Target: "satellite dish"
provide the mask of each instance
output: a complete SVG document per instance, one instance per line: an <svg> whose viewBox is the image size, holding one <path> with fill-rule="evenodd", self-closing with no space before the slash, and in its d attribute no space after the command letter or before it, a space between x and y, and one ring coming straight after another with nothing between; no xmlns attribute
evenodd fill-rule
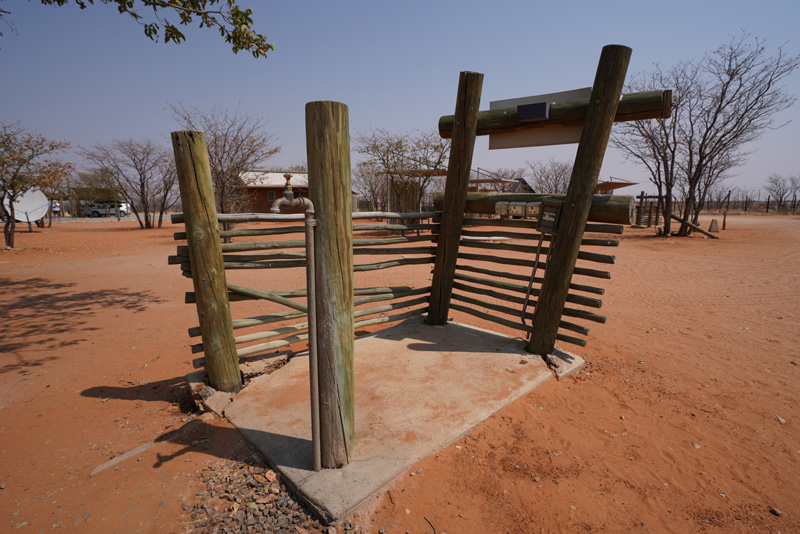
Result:
<svg viewBox="0 0 800 534"><path fill-rule="evenodd" d="M43 218L47 214L49 207L49 201L43 192L39 190L30 190L17 199L14 204L15 218L17 222L33 222ZM9 197L4 198L5 209L10 213L10 206Z"/></svg>

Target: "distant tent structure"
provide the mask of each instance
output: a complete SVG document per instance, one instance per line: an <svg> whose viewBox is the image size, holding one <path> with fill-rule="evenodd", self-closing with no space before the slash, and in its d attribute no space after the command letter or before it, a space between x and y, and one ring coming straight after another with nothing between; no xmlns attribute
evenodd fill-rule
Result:
<svg viewBox="0 0 800 534"><path fill-rule="evenodd" d="M598 182L596 186L595 194L614 194L615 189L636 185L639 183L612 177L609 177L609 180L604 182Z"/></svg>

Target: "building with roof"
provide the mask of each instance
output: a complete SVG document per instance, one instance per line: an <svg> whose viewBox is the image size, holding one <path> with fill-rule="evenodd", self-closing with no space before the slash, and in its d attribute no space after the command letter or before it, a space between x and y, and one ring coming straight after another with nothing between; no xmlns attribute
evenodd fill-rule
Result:
<svg viewBox="0 0 800 534"><path fill-rule="evenodd" d="M243 211L257 213L268 213L275 200L281 198L287 181L285 176L290 175L290 184L296 196L309 197L308 173L304 171L253 170L242 173L241 178L244 183L248 196L247 203ZM353 211L356 211L357 194L352 191Z"/></svg>
<svg viewBox="0 0 800 534"><path fill-rule="evenodd" d="M286 181L285 175L291 175L290 183L295 193L308 198L308 177L307 172L298 172L253 170L242 173L241 178L247 191L248 200L244 211L248 212L263 213L269 212L274 201L282 197Z"/></svg>

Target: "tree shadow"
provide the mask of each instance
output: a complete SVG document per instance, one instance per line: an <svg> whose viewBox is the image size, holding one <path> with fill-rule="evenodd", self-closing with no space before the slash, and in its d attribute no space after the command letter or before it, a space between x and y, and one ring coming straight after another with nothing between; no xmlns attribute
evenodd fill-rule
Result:
<svg viewBox="0 0 800 534"><path fill-rule="evenodd" d="M249 449L254 441L258 443L266 440L272 442L277 450L284 451L280 465L312 471L312 449L310 440L258 430L223 427L209 424L199 418L195 418L165 432L154 439L154 443L169 442L180 447L170 454L157 454L157 459L153 467L157 468L188 453L200 453L224 459L234 459L255 465L263 465L263 461L248 454L237 456L239 448L234 445L250 441ZM81 396L97 398L103 400L117 400L155 402L167 402L180 405L182 412L189 413L196 410L185 377L179 376L151 383L126 386L95 386L81 392Z"/></svg>
<svg viewBox="0 0 800 534"><path fill-rule="evenodd" d="M96 386L81 391L80 396L102 399L103 401L116 400L158 402L166 402L180 405L183 412L193 411L193 402L191 398L188 384L184 376L178 376L169 379L128 386Z"/></svg>
<svg viewBox="0 0 800 534"><path fill-rule="evenodd" d="M0 287L4 288L0 301L0 316L4 328L0 334L0 354L4 355L0 363L0 374L35 366L40 366L59 357L51 355L34 358L25 358L17 352L26 349L44 352L75 345L87 339L81 335L98 329L90 325L90 319L98 313L114 309L138 312L144 311L149 305L165 302L151 291L132 291L122 288L113 290L73 291L74 283L57 283L43 278L15 279L0 278Z"/></svg>

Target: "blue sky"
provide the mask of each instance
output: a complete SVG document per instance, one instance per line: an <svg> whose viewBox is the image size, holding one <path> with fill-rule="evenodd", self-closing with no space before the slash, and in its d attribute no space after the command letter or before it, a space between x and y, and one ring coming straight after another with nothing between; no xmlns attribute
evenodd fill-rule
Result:
<svg viewBox="0 0 800 534"><path fill-rule="evenodd" d="M166 104L181 102L197 106L248 109L270 117L270 130L284 149L266 165L288 166L305 160L304 104L314 100L338 100L349 105L351 134L377 127L403 132L435 128L440 115L453 113L459 70L485 73L481 109L488 109L490 101L590 86L602 47L607 44L623 44L634 49L628 75L651 69L655 63L668 67L683 59L699 58L742 30L765 39L771 51L782 45L791 54L800 53L800 2L705 1L660 3L640 1L507 2L437 1L241 2L253 8L256 30L266 35L276 48L266 60L232 52L214 31L187 28L187 41L179 46L148 41L140 27L110 6L98 5L82 11L73 6L57 8L20 0L0 0L0 7L10 10L18 35L4 27L0 45L0 122L16 121L48 137L67 140L75 146L89 146L114 139L153 138L168 144L168 133L178 128ZM793 121L786 127L768 133L750 148L758 150L731 181L731 185L759 188L770 174L795 175L799 173L800 103L780 119ZM477 139L473 168L522 167L527 159L573 159L576 145L489 151L487 137ZM600 176L646 182L644 170L609 150ZM796 72L785 83L791 94L800 95L800 73Z"/></svg>

